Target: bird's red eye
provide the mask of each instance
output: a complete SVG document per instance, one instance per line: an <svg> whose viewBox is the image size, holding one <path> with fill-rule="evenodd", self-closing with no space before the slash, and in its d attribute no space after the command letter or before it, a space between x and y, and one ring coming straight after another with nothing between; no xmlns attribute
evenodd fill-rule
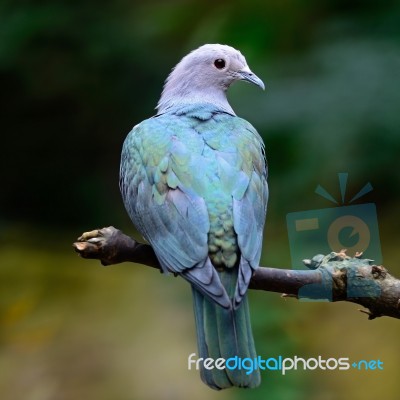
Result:
<svg viewBox="0 0 400 400"><path fill-rule="evenodd" d="M214 66L218 69L223 69L225 66L225 60L221 59L218 59L214 61Z"/></svg>

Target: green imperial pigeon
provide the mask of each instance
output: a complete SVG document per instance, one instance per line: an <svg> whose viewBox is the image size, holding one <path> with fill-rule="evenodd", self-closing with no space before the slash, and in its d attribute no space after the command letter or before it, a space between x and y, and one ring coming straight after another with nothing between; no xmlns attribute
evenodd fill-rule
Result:
<svg viewBox="0 0 400 400"><path fill-rule="evenodd" d="M229 45L206 44L191 52L178 63L167 79L157 107L157 115L136 125L128 135L123 146L120 170L120 187L125 206L136 228L152 246L164 272L174 272L189 282L192 288L199 358L226 359L234 357L238 360L257 357L253 339L246 292L253 273L259 264L262 246L262 238L268 198L267 173L263 141L253 126L245 120L237 117L227 100L226 91L233 82L240 80L250 82L264 89L264 84L249 68L243 55ZM248 375L243 368L207 368L199 361L202 380L213 389L221 389L233 386L253 388L260 384L260 375L258 369Z"/></svg>

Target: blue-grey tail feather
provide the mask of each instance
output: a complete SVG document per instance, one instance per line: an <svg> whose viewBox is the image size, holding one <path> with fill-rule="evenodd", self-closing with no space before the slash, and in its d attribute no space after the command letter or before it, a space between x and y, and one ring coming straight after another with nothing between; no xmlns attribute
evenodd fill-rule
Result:
<svg viewBox="0 0 400 400"><path fill-rule="evenodd" d="M221 358L228 359L236 356L241 359L248 358L253 359L257 357L251 328L247 296L246 294L237 308L226 309L208 299L192 285L193 298L199 357L216 359ZM221 370L216 368L206 370L201 363L200 375L203 381L212 388L218 390L235 386L239 387L250 388L258 386L261 380L259 370L254 370L251 374L246 374L246 370L240 369L230 370L226 368ZM234 293L237 279L234 272L229 271L220 273L221 280L228 292Z"/></svg>

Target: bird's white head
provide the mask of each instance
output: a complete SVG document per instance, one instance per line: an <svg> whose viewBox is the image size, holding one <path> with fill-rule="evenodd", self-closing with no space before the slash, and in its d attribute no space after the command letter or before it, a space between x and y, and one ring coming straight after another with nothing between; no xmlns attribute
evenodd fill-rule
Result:
<svg viewBox="0 0 400 400"><path fill-rule="evenodd" d="M161 113L172 107L183 104L200 103L211 103L233 114L234 113L226 98L226 91L231 84L238 80L246 81L254 84L264 89L264 83L250 69L247 64L245 57L237 50L230 46L217 44L206 44L193 51L184 57L176 66L172 71L166 81L163 92L157 106L158 112Z"/></svg>

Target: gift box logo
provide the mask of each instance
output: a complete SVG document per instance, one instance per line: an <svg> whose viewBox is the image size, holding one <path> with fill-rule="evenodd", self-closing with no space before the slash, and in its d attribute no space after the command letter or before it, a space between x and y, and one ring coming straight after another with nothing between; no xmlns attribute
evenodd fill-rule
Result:
<svg viewBox="0 0 400 400"><path fill-rule="evenodd" d="M342 249L347 249L347 255L354 256L358 252L363 252L363 258L373 259L375 264L382 264L382 258L376 209L375 204L369 203L352 205L351 203L373 190L372 185L368 182L346 205L346 190L348 173L338 173L341 198L339 202L325 190L322 186L318 185L315 192L335 204L335 207L291 213L287 214L287 225L292 265L292 269L305 269L302 260L311 258L317 254L328 254L333 251L338 252Z"/></svg>

